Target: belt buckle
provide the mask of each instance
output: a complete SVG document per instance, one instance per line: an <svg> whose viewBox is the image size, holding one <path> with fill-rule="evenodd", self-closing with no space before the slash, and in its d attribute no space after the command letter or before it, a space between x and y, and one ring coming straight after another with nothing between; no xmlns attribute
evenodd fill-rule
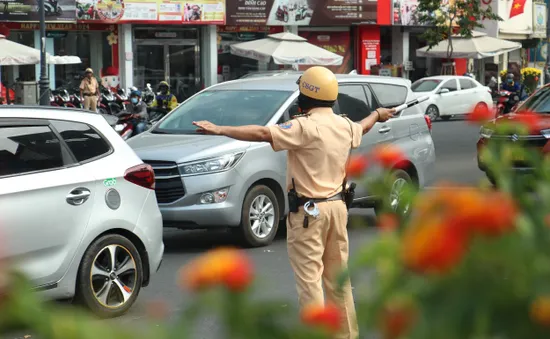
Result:
<svg viewBox="0 0 550 339"><path fill-rule="evenodd" d="M317 205L314 200L309 200L304 204L303 208L306 214L315 218L318 218L320 214L320 212ZM312 207L311 209L309 208Z"/></svg>

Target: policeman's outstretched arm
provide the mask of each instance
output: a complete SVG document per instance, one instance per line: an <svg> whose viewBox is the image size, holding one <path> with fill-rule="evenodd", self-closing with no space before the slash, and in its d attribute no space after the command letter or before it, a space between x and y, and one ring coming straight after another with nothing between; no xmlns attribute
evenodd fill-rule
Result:
<svg viewBox="0 0 550 339"><path fill-rule="evenodd" d="M257 142L272 142L272 136L268 127L255 125L241 126L218 126L208 121L199 121L197 122L193 122L193 125L197 126L197 132L202 134L217 135L223 135L237 140Z"/></svg>
<svg viewBox="0 0 550 339"><path fill-rule="evenodd" d="M384 122L393 117L393 115L395 112L395 108L387 109L389 108L379 108L374 111L368 116L364 119L360 121L360 125L362 126L363 130L363 134L365 134L373 127L376 122Z"/></svg>

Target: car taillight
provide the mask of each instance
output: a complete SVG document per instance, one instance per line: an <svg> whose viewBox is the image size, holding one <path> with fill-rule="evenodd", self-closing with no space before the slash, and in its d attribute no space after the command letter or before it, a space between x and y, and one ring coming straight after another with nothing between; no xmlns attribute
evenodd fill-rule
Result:
<svg viewBox="0 0 550 339"><path fill-rule="evenodd" d="M432 123L430 117L428 115L424 115L425 120L427 124L428 128L431 133L432 130Z"/></svg>
<svg viewBox="0 0 550 339"><path fill-rule="evenodd" d="M151 166L147 164L139 164L141 165L134 166L126 170L124 175L124 179L130 182L140 186L146 188L154 190L155 188L155 177L154 172Z"/></svg>

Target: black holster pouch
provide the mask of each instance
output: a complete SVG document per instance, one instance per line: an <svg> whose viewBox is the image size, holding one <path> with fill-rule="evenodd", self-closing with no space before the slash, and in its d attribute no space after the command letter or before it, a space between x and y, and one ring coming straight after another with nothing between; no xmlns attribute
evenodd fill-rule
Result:
<svg viewBox="0 0 550 339"><path fill-rule="evenodd" d="M350 188L344 188L343 193L343 199L345 203L348 210L350 209L353 203L355 195L355 191L356 185L355 183L351 183L349 187Z"/></svg>
<svg viewBox="0 0 550 339"><path fill-rule="evenodd" d="M292 184L293 186L291 190L287 193L288 199L289 208L289 212L293 213L297 213L299 209L299 201L298 194L295 188L294 178L293 180L292 178Z"/></svg>

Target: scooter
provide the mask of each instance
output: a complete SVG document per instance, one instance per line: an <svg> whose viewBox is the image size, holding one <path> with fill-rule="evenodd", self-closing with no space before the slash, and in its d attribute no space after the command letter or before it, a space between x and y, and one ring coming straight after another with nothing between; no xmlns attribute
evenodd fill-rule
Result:
<svg viewBox="0 0 550 339"><path fill-rule="evenodd" d="M68 90L68 91L70 95L70 99L73 106L77 108L84 108L84 98L80 95L80 91L77 87L76 89Z"/></svg>
<svg viewBox="0 0 550 339"><path fill-rule="evenodd" d="M116 103L121 107L123 111L125 111L127 106L129 103L129 99L127 93L124 89L120 88L118 88L116 92L114 94Z"/></svg>
<svg viewBox="0 0 550 339"><path fill-rule="evenodd" d="M44 5L45 15L48 16L52 16L54 15L59 16L63 14L63 10L62 9L59 5L58 0L46 0L45 2L44 0Z"/></svg>
<svg viewBox="0 0 550 339"><path fill-rule="evenodd" d="M287 6L280 6L277 8L276 15L276 19L280 21L288 22L289 18L289 12Z"/></svg>
<svg viewBox="0 0 550 339"><path fill-rule="evenodd" d="M148 107L149 118L149 122L150 124L154 124L159 121L165 116L169 113L170 110L166 107Z"/></svg>
<svg viewBox="0 0 550 339"><path fill-rule="evenodd" d="M63 88L59 88L52 91L52 94L54 98L54 102L56 103L56 106L65 107L75 107L73 103L71 102L71 98L67 90Z"/></svg>
<svg viewBox="0 0 550 339"><path fill-rule="evenodd" d="M130 138L134 133L134 126L131 122L132 116L132 114L128 112L122 112L118 114L117 113L118 121L115 126L115 131L121 136L123 140L126 140Z"/></svg>
<svg viewBox="0 0 550 339"><path fill-rule="evenodd" d="M110 88L102 87L100 93L100 97L98 107L98 112L102 114L110 114L115 115L121 112L122 108L116 103L116 99Z"/></svg>
<svg viewBox="0 0 550 339"><path fill-rule="evenodd" d="M151 105L155 98L155 94L152 88L150 83L148 83L147 82L146 87L142 94L142 101L146 103L149 107Z"/></svg>
<svg viewBox="0 0 550 339"><path fill-rule="evenodd" d="M511 112L514 108L520 101L518 94L505 90L499 90L496 105L496 116L503 115Z"/></svg>

